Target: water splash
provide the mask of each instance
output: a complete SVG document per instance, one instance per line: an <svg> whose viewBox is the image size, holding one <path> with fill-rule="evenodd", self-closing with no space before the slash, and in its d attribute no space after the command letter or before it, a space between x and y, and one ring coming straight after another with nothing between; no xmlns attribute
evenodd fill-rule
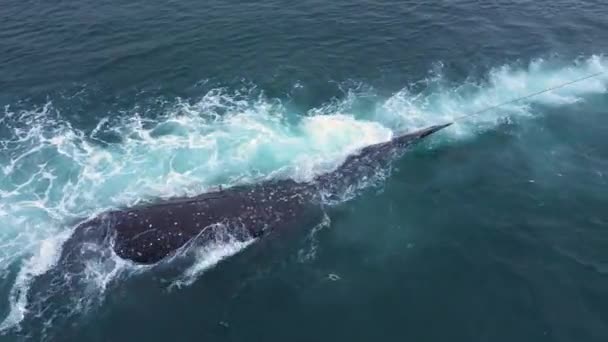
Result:
<svg viewBox="0 0 608 342"><path fill-rule="evenodd" d="M505 120L512 121L535 115L533 106L558 106L571 104L580 101L587 95L606 93L608 85L608 59L602 56L593 56L566 64L540 59L532 61L526 68L506 65L490 70L485 81L470 80L455 86L450 84L441 74L441 68L435 69L435 74L424 81L425 89L418 93L413 93L410 87L406 87L386 101L380 104L379 109L375 114L375 119L392 127L400 127L405 130L425 127L435 124L449 122L464 115L470 114L504 102L534 93L600 72L605 73L596 77L522 101L506 105L491 111L456 122L447 133L462 139L493 128Z"/></svg>

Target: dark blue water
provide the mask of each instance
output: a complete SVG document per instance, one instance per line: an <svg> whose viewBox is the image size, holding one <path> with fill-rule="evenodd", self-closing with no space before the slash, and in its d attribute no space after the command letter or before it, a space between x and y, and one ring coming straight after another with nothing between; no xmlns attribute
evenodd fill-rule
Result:
<svg viewBox="0 0 608 342"><path fill-rule="evenodd" d="M195 341L368 341L380 339L410 341L608 341L608 59L608 3L597 1L286 1L26 1L4 0L0 10L0 339L8 341ZM171 264L147 270L116 259L88 259L83 271L62 270L55 266L63 243L70 235L76 219L151 198L198 194L215 187L283 177L304 181L333 168L360 147L390 139L393 133L439 124L508 100L601 72L597 77L463 119L395 161L387 178L329 210L320 225L250 244L228 243L201 249L194 265Z"/></svg>

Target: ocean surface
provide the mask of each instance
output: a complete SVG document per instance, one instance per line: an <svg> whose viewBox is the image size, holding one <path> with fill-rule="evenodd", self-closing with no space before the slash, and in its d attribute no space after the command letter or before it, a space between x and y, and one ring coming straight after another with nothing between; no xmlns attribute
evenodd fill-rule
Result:
<svg viewBox="0 0 608 342"><path fill-rule="evenodd" d="M510 1L434 0L171 1L73 0L57 1L5 0L0 4L0 341L219 341L608 342L608 54L608 2L601 0ZM106 210L157 198L200 194L211 189L282 177L304 182L339 165L348 155L365 146L390 139L394 134L456 119L456 124L429 138L392 163L385 178L327 209L322 222L267 241L219 243L199 249L194 264L169 263L161 267L138 267L116 257L85 260L86 267L76 272L56 265L63 245L78 221ZM595 77L472 116L461 116L597 73Z"/></svg>

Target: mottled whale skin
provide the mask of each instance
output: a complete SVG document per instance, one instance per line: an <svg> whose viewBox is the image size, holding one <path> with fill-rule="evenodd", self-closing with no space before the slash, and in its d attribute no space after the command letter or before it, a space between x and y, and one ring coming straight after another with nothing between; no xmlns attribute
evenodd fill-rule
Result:
<svg viewBox="0 0 608 342"><path fill-rule="evenodd" d="M94 243L109 242L118 256L140 264L155 264L192 244L199 244L220 238L228 233L231 238L242 241L256 237L260 237L272 231L296 225L304 220L306 216L321 210L324 197L336 196L361 183L386 169L390 162L401 155L413 143L450 125L446 124L429 127L415 132L400 135L387 142L368 146L351 155L334 171L320 175L309 182L301 183L291 180L273 180L251 185L237 186L187 198L179 198L107 212L79 224L64 246L64 253L72 245L84 242Z"/></svg>

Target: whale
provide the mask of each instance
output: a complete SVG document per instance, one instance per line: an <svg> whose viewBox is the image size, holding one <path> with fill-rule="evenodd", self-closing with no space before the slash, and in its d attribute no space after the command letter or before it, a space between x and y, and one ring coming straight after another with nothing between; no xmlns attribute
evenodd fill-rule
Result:
<svg viewBox="0 0 608 342"><path fill-rule="evenodd" d="M273 179L251 184L245 184L222 188L195 196L174 198L144 203L129 207L114 209L76 223L72 235L64 245L64 254L74 253L81 245L108 243L118 257L137 264L152 265L174 256L193 246L228 239L235 241L245 241L261 238L274 232L299 226L322 211L324 206L331 205L331 199L336 198L349 191L363 187L379 174L385 172L392 162L399 157L418 141L451 125L447 124L432 126L412 132L397 134L388 141L366 146L351 154L334 170L321 174L306 182L300 182L290 179Z"/></svg>

